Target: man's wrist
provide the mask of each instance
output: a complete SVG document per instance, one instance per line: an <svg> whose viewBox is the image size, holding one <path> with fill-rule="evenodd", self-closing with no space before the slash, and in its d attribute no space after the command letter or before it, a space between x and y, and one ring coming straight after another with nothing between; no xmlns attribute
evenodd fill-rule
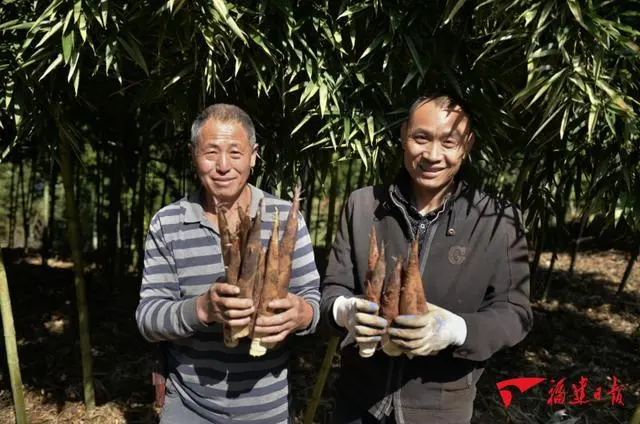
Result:
<svg viewBox="0 0 640 424"><path fill-rule="evenodd" d="M207 325L209 324L208 319L208 293L204 293L198 297L196 304L196 311L198 318L202 324Z"/></svg>
<svg viewBox="0 0 640 424"><path fill-rule="evenodd" d="M301 319L296 331L302 331L307 329L311 324L313 320L313 309L311 305L303 298L299 298L299 303L300 313Z"/></svg>

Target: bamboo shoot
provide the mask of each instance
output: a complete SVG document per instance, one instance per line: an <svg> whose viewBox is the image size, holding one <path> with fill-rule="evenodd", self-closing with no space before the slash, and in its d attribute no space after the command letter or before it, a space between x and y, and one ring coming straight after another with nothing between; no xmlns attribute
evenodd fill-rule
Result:
<svg viewBox="0 0 640 424"><path fill-rule="evenodd" d="M268 305L273 300L278 299L279 273L279 264L280 256L278 239L279 235L279 230L278 211L276 210L272 232L267 252L264 277L262 291L262 295L259 303L257 316L270 316L274 315L273 311L269 309ZM250 349L250 355L255 357L264 355L271 346L261 343L261 334L255 334Z"/></svg>
<svg viewBox="0 0 640 424"><path fill-rule="evenodd" d="M385 253L384 245L380 249L376 264L373 272L370 278L365 283L365 299L380 305L383 285L386 272ZM360 343L359 347L359 352L360 356L365 358L370 357L374 354L378 343L377 341L373 342ZM373 251L377 250L377 244L375 249Z"/></svg>
<svg viewBox="0 0 640 424"><path fill-rule="evenodd" d="M381 303L380 314L390 325L399 314L399 305L403 266L403 257L396 258L393 271L388 281L381 299ZM382 337L381 343L383 351L390 356L399 356L402 352L399 347L390 341L388 334L385 333Z"/></svg>
<svg viewBox="0 0 640 424"><path fill-rule="evenodd" d="M261 209L262 201L261 201L255 218L248 236L245 249L242 253L242 262L240 270L240 274L238 280L238 286L240 290L239 297L253 299L255 275L258 270L261 247L260 237L261 225ZM232 328L232 338L235 340L246 337L250 334L250 325L243 327L236 327Z"/></svg>

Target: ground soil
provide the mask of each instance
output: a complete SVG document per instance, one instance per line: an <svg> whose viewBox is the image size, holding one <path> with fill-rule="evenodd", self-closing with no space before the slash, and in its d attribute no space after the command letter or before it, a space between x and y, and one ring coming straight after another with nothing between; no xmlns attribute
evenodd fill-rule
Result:
<svg viewBox="0 0 640 424"><path fill-rule="evenodd" d="M640 266L636 265L624 294L614 295L628 260L627 253L612 251L580 252L573 277L568 274L570 260L567 254L561 254L551 275L551 288L545 301L534 300L535 328L519 346L495 355L479 383L473 422L479 424L508 423L628 423L640 396ZM37 257L26 257L14 253L5 256L11 294L28 415L31 423L157 423L157 408L153 408L153 387L150 380L154 347L139 336L134 319L139 281L132 277L109 278L91 266L87 270L87 290L89 303L97 409L89 415L85 414L82 399L81 369L75 310L75 293L70 262L54 261L44 268ZM291 376L295 421L300 422L315 383L317 373L324 356L327 340L310 337L295 342ZM506 409L496 388L496 382L517 377L542 377L546 380L524 394L514 393L512 404ZM14 422L11 396L4 355L0 349L0 424ZM315 422L328 423L331 419L333 386L339 367L339 356L336 356L315 416ZM540 271L533 286L534 299L540 299L547 276L550 257L548 253L542 256ZM575 406L572 385L579 386L581 376L587 380L586 394L591 403ZM558 397L558 404L548 405L549 391L564 377L565 401ZM613 399L609 392L615 379L622 386L621 397ZM593 394L600 386L602 398L594 402Z"/></svg>

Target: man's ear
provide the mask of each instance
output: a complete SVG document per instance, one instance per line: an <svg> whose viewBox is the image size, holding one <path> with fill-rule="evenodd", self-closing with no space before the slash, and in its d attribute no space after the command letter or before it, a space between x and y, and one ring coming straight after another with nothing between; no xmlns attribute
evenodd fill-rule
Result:
<svg viewBox="0 0 640 424"><path fill-rule="evenodd" d="M252 148L251 158L250 162L250 166L253 168L255 166L257 157L258 155L259 145L256 143L255 143Z"/></svg>

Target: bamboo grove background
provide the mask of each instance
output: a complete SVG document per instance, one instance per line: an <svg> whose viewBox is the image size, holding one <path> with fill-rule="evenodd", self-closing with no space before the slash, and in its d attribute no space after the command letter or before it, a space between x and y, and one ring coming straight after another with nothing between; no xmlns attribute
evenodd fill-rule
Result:
<svg viewBox="0 0 640 424"><path fill-rule="evenodd" d="M640 62L638 1L573 0L293 1L282 0L228 1L163 1L65 0L43 1L3 0L0 13L0 202L5 206L0 225L0 245L39 251L44 258L63 257L74 260L85 377L85 402L92 403L90 340L84 298L84 263L114 277L139 273L148 222L157 209L194 189L196 182L187 147L190 123L199 111L213 102L232 102L246 109L256 124L261 157L250 181L259 187L289 199L297 182L304 188L303 210L317 249L321 273L345 197L355 188L391 179L400 165L399 126L411 101L429 89L446 86L469 100L478 138L464 173L488 191L511 199L525 211L534 279L543 249L552 250L554 260L559 251L571 250L573 262L583 240L622 244L630 258L618 290L623 291L640 248L640 130L638 118ZM552 270L534 288L535 296L547 296Z"/></svg>

